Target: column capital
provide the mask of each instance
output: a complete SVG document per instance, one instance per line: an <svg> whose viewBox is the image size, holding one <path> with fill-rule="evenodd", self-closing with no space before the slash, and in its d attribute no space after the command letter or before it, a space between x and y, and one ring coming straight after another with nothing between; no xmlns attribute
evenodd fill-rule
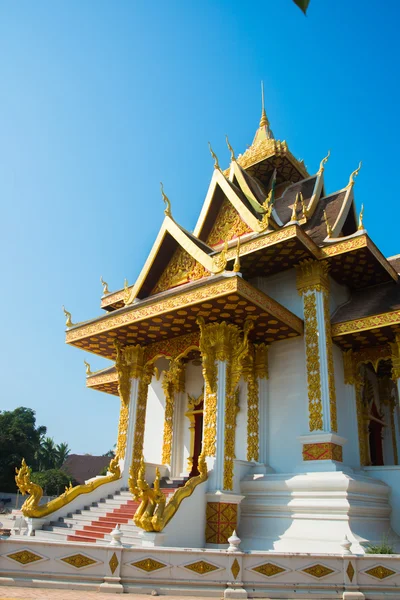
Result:
<svg viewBox="0 0 400 600"><path fill-rule="evenodd" d="M305 259L296 265L297 287L300 296L310 291L327 291L329 288L329 281L328 276L329 264L325 261L321 261L310 259Z"/></svg>
<svg viewBox="0 0 400 600"><path fill-rule="evenodd" d="M200 349L202 354L212 354L216 360L226 361L230 361L238 356L247 354L248 348L248 333L254 326L252 319L247 319L244 324L243 337L240 328L236 325L224 321L217 323L208 323L207 325L202 317L198 317L197 322L200 328Z"/></svg>

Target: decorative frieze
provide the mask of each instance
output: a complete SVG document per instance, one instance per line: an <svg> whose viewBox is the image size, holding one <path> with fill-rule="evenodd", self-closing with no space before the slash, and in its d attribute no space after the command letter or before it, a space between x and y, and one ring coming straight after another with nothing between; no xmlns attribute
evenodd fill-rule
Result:
<svg viewBox="0 0 400 600"><path fill-rule="evenodd" d="M234 503L212 502L208 502L206 509L206 543L215 544L228 544L228 539L237 528L238 509L238 505Z"/></svg>
<svg viewBox="0 0 400 600"><path fill-rule="evenodd" d="M327 443L311 443L303 445L303 450L302 455L304 461L319 460L332 460L340 462L343 462L343 451L342 446L334 443L329 442Z"/></svg>

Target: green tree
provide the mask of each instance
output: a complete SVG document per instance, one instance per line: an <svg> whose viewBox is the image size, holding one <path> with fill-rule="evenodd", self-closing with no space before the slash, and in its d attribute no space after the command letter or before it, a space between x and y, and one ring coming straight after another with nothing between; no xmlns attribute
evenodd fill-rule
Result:
<svg viewBox="0 0 400 600"><path fill-rule="evenodd" d="M35 412L31 409L23 407L19 407L13 411L0 411L0 490L7 492L16 492L15 475L15 467L20 465L24 457L28 465L36 465L35 459L40 445L40 441L46 432L46 427L42 426L36 427L36 421Z"/></svg>
<svg viewBox="0 0 400 600"><path fill-rule="evenodd" d="M48 469L50 470L41 471L32 473L32 481L43 488L44 495L53 496L57 496L63 493L66 486L69 486L71 479L65 472L59 469Z"/></svg>
<svg viewBox="0 0 400 600"><path fill-rule="evenodd" d="M67 443L63 442L62 443L56 445L56 466L57 468L61 468L69 454L70 454L70 449Z"/></svg>
<svg viewBox="0 0 400 600"><path fill-rule="evenodd" d="M56 447L53 438L47 437L41 440L40 448L38 454L38 463L37 467L39 471L43 471L51 469L56 468Z"/></svg>

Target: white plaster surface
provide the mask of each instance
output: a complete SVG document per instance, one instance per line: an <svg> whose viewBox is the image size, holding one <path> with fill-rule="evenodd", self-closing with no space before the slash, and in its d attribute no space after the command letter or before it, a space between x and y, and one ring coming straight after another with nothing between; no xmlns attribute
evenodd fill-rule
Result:
<svg viewBox="0 0 400 600"><path fill-rule="evenodd" d="M281 304L300 318L303 318L303 307L302 300L298 293L296 285L296 274L295 269L291 269L269 277L257 277L251 280L250 283Z"/></svg>
<svg viewBox="0 0 400 600"><path fill-rule="evenodd" d="M237 460L247 460L247 385L242 379L239 384L239 411L236 417L236 425L235 448L235 455Z"/></svg>
<svg viewBox="0 0 400 600"><path fill-rule="evenodd" d="M165 395L162 386L162 382L164 375L163 371L158 381L154 376L148 390L148 394L144 440L144 457L146 462L161 463L163 439L163 432L165 409ZM165 371L168 367L168 362L164 359L159 359L156 363L157 369Z"/></svg>
<svg viewBox="0 0 400 600"><path fill-rule="evenodd" d="M400 536L400 466L373 466L369 467L364 467L363 471L369 476L384 482L390 487L390 494L389 498L392 509L391 518L391 524L395 532Z"/></svg>
<svg viewBox="0 0 400 600"><path fill-rule="evenodd" d="M269 444L268 452L270 465L276 472L291 472L301 461L301 446L297 437L308 433L308 405L304 349L304 340L302 336L291 340L286 340L272 344L269 349L269 434L268 438Z"/></svg>

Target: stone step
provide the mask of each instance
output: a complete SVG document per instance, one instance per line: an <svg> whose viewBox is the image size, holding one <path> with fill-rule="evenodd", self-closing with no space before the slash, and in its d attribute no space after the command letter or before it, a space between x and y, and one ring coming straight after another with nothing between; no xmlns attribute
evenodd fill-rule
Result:
<svg viewBox="0 0 400 600"><path fill-rule="evenodd" d="M64 533L60 533L51 531L43 530L36 530L35 533L35 538L46 540L61 541L66 541L68 536Z"/></svg>

